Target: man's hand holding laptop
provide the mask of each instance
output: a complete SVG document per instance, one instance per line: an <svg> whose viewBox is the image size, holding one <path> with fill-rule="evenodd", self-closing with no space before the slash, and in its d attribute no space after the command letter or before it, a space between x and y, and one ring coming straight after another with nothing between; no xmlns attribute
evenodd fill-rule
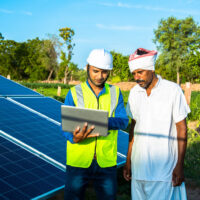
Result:
<svg viewBox="0 0 200 200"><path fill-rule="evenodd" d="M87 138L95 137L99 136L99 133L95 133L91 135L89 134L93 131L95 127L93 124L92 126L88 128L88 123L86 122L81 130L79 126L74 130L73 135L73 141L76 143L78 143L82 141Z"/></svg>

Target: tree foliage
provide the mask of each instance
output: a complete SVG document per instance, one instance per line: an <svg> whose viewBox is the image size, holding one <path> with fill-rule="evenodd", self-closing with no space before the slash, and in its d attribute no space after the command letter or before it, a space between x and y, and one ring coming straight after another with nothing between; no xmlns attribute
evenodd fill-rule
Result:
<svg viewBox="0 0 200 200"><path fill-rule="evenodd" d="M48 75L52 74L58 66L57 61L57 55L53 46L50 40L39 40L39 38L32 39L25 42L16 42L12 40L4 40L1 34L0 45L0 74L6 76L10 74L12 79L16 79L20 80L23 79L38 80L42 80L47 79Z"/></svg>
<svg viewBox="0 0 200 200"><path fill-rule="evenodd" d="M200 40L200 28L194 21L192 17L188 17L184 19L177 19L174 17L170 17L166 20L162 19L160 22L157 29L154 31L155 37L153 41L157 46L158 49L161 53L159 57L157 67L158 71L162 71L161 69L165 68L164 74L169 77L164 77L174 80L174 72L177 72L176 79L177 77L177 83L179 83L179 75L181 79L184 78L182 73L186 67L188 57L191 55L191 50Z"/></svg>
<svg viewBox="0 0 200 200"><path fill-rule="evenodd" d="M126 56L121 55L123 54L117 53L115 51L111 51L111 53L113 57L113 69L111 73L111 80L112 78L115 83L117 79L118 83L120 81L125 81L132 80L132 76L129 69L128 62L128 58L130 57Z"/></svg>
<svg viewBox="0 0 200 200"><path fill-rule="evenodd" d="M183 77L183 78L185 81L189 81L193 83L200 83L200 50L200 44L196 44L191 50L191 51L188 56L186 60L186 64L182 71Z"/></svg>
<svg viewBox="0 0 200 200"><path fill-rule="evenodd" d="M72 39L74 35L75 34L73 29L66 27L67 28L63 28L59 29L60 33L60 37L64 40L64 43L67 47L67 57L65 53L65 62L66 60L65 65L66 63L65 67L64 78L64 83L67 83L68 79L67 79L69 75L69 64L71 60L73 53L73 49L75 45L76 44L72 43Z"/></svg>
<svg viewBox="0 0 200 200"><path fill-rule="evenodd" d="M12 40L1 40L0 43L0 74L7 76L8 74L12 74L13 78L15 78L22 79L22 78L27 76L25 72L24 73L24 68L26 64L26 60L28 60L24 57L26 56L26 51L23 49L26 49L26 44L24 43L18 43Z"/></svg>

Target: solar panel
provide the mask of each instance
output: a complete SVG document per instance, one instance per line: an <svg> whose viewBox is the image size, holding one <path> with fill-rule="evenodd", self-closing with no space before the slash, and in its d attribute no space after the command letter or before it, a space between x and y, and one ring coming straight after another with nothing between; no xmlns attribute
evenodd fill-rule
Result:
<svg viewBox="0 0 200 200"><path fill-rule="evenodd" d="M57 191L64 188L65 172L61 170L49 163L33 154L21 147L13 143L0 135L0 153L1 151L0 158L0 199L13 199L18 200L27 199L31 199L33 198L38 199L41 197L49 196L53 195Z"/></svg>
<svg viewBox="0 0 200 200"><path fill-rule="evenodd" d="M42 95L34 91L19 84L0 75L0 96L42 96Z"/></svg>
<svg viewBox="0 0 200 200"><path fill-rule="evenodd" d="M129 142L128 140L129 136L127 132L120 130L118 132L118 145L117 150L118 148L117 159L117 166L118 168L124 165L126 161L126 157L128 149L128 142Z"/></svg>
<svg viewBox="0 0 200 200"><path fill-rule="evenodd" d="M11 98L14 100L27 106L32 109L36 110L36 111L41 113L52 119L53 119L61 123L61 105L64 104L52 98L46 97L37 97L39 98L31 97L18 97L16 98Z"/></svg>
<svg viewBox="0 0 200 200"><path fill-rule="evenodd" d="M66 161L66 141L62 135L60 125L54 123L46 118L40 116L12 102L5 98L0 98L0 106L1 104L0 114L1 118L0 123L1 130L2 130L9 135L36 149L41 152L55 160L65 165Z"/></svg>

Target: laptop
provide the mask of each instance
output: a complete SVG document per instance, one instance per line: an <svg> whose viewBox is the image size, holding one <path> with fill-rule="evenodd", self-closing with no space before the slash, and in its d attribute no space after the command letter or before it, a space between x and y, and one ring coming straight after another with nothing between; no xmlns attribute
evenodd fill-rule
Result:
<svg viewBox="0 0 200 200"><path fill-rule="evenodd" d="M87 122L88 124L88 128L89 128L93 125L95 126L94 130L89 134L99 133L100 136L106 136L108 133L108 111L99 110L95 109L83 108L71 106L62 105L61 108L62 126L62 130L66 132L72 132L72 134L77 127L78 126L82 129L85 123Z"/></svg>

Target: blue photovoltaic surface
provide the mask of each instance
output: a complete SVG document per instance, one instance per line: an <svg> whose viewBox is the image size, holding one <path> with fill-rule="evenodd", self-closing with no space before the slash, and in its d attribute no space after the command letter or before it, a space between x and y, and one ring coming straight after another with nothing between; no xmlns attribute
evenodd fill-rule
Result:
<svg viewBox="0 0 200 200"><path fill-rule="evenodd" d="M37 97L39 98L31 97L18 97L16 98L11 98L14 99L16 101L21 103L31 108L32 109L36 110L36 111L41 113L61 123L61 105L64 104L54 99L47 97Z"/></svg>
<svg viewBox="0 0 200 200"><path fill-rule="evenodd" d="M128 148L129 138L129 134L123 131L119 130L118 133L118 151L124 155L126 156L127 154Z"/></svg>
<svg viewBox="0 0 200 200"><path fill-rule="evenodd" d="M36 114L31 112L30 111L11 102L5 98L0 98L0 117L1 115L0 126L1 130L28 145L47 155L52 158L61 163L65 166L66 152L66 141L62 135L60 126L59 126Z"/></svg>
<svg viewBox="0 0 200 200"><path fill-rule="evenodd" d="M15 144L0 136L0 195L0 199L15 200L23 200L35 198L46 193L50 194L54 190L63 186L64 188L65 173L61 170L31 153L22 148Z"/></svg>
<svg viewBox="0 0 200 200"><path fill-rule="evenodd" d="M0 75L0 96L42 96L42 95L34 91L19 84L13 81L9 80L4 77Z"/></svg>
<svg viewBox="0 0 200 200"><path fill-rule="evenodd" d="M118 151L119 153L117 157L117 163L118 167L120 167L125 164L126 160L126 157L128 149L128 142L129 138L128 140L129 136L128 133L127 133L123 131L119 130L118 133ZM122 154L125 156L120 156L120 154Z"/></svg>

